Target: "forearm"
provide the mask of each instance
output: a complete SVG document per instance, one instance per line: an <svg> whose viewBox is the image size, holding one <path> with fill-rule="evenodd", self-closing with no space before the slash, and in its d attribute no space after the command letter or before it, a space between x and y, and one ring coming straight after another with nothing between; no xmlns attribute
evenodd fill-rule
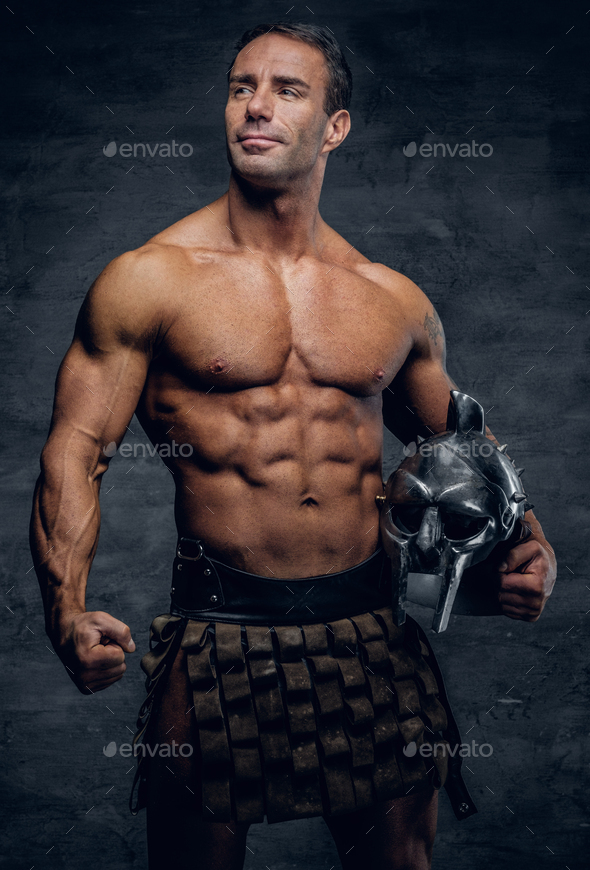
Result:
<svg viewBox="0 0 590 870"><path fill-rule="evenodd" d="M31 549L44 604L46 631L53 642L59 642L60 635L73 615L85 612L85 593L88 574L97 548L100 524L99 491L99 476L90 472L86 463L67 455L67 451L50 450L42 459L42 469L35 491L30 531Z"/></svg>

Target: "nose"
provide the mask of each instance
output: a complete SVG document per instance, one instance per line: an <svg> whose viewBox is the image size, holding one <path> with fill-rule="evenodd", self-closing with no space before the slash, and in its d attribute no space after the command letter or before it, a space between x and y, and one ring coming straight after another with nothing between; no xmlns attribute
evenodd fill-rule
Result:
<svg viewBox="0 0 590 870"><path fill-rule="evenodd" d="M419 551L426 556L431 558L440 554L441 550L439 544L442 529L439 512L436 507L430 506L425 511L416 541L416 545Z"/></svg>
<svg viewBox="0 0 590 870"><path fill-rule="evenodd" d="M245 110L245 116L246 120L256 120L260 118L270 121L273 113L269 90L263 86L259 86L247 102Z"/></svg>

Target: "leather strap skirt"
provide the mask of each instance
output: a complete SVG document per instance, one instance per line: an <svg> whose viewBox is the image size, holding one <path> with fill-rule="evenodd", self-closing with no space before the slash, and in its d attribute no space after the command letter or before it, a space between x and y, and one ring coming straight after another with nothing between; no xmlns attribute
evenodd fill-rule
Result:
<svg viewBox="0 0 590 870"><path fill-rule="evenodd" d="M461 777L459 754L445 751L461 742L434 655L422 628L409 616L403 626L394 625L391 606L391 576L382 550L350 569L322 577L282 580L244 573L207 557L202 542L180 538L173 570L170 613L155 618L150 629L150 650L140 662L146 676L147 696L139 713L133 745L138 762L130 803L133 814L147 804L150 758L139 746L150 741L150 714L157 709L176 656L182 652L198 740L194 748L199 755L198 778L191 787L208 818L223 822L277 822L314 816L334 816L349 813L423 789L445 786L459 820L477 811ZM420 750L424 743L440 746L431 755ZM136 785L139 789L136 804L132 805Z"/></svg>
<svg viewBox="0 0 590 870"><path fill-rule="evenodd" d="M327 620L286 624L253 624L243 621L223 621L223 615L212 612L199 619L172 613L156 617L150 629L150 650L142 659L148 694L140 710L134 742L138 763L130 804L133 814L147 804L150 756L137 751L141 742L149 742L150 716L159 699L178 650L183 649L193 701L192 711L198 731L199 781L194 783L208 818L223 822L277 822L306 817L341 815L426 788L446 786L457 817L463 819L477 811L460 776L460 757L441 748L461 742L438 668L424 632L410 616L402 627L394 625L390 603ZM419 749L424 743L439 744L439 750L425 756ZM137 801L133 806L135 786L139 786Z"/></svg>

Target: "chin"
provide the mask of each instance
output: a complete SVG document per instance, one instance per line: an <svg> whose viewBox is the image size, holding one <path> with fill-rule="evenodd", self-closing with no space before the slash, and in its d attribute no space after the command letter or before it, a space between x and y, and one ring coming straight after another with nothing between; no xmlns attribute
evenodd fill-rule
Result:
<svg viewBox="0 0 590 870"><path fill-rule="evenodd" d="M289 173L273 164L265 155L254 155L245 159L241 159L237 161L230 160L230 165L236 174L245 180L258 183L270 187L276 186L288 180Z"/></svg>

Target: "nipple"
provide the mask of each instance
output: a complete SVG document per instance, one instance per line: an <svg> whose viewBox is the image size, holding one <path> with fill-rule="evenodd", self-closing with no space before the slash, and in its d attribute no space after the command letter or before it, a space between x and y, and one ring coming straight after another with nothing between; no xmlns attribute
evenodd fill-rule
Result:
<svg viewBox="0 0 590 870"><path fill-rule="evenodd" d="M379 381L383 379L385 373L384 369L383 369L379 367L373 373L375 380Z"/></svg>
<svg viewBox="0 0 590 870"><path fill-rule="evenodd" d="M229 362L225 358L217 357L210 361L208 368L210 372L214 374L218 374L227 371L230 366Z"/></svg>

